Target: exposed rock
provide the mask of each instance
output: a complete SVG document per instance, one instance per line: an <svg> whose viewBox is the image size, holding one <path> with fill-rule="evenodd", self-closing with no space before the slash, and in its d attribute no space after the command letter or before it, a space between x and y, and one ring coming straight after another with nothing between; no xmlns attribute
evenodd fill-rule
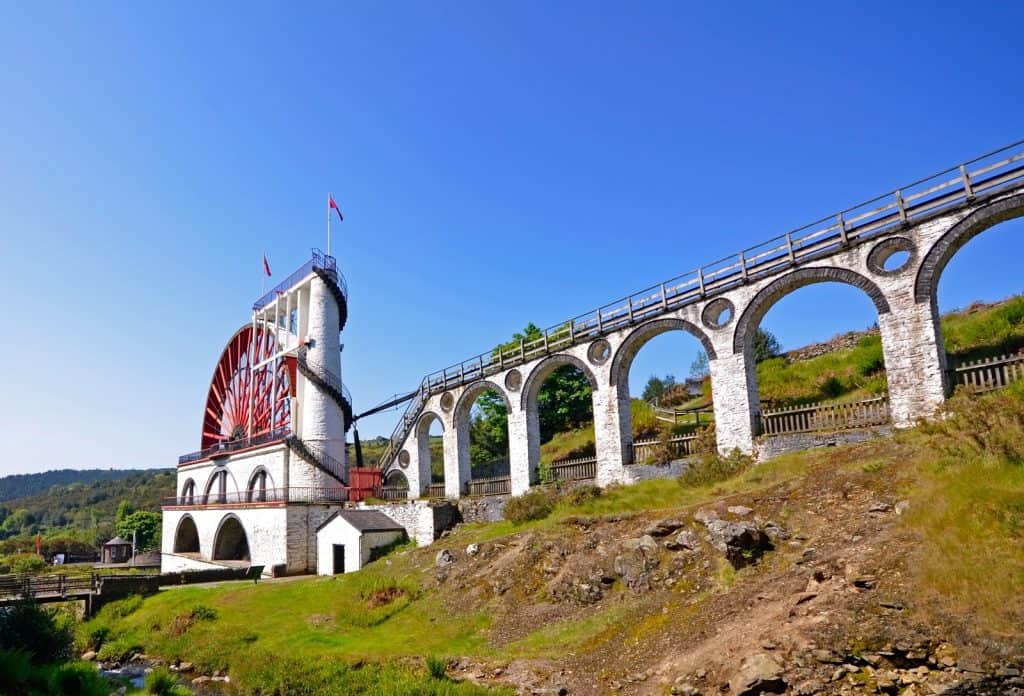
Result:
<svg viewBox="0 0 1024 696"><path fill-rule="evenodd" d="M190 662L181 662L178 666L178 671L185 673L192 672L194 669L194 664Z"/></svg>
<svg viewBox="0 0 1024 696"><path fill-rule="evenodd" d="M887 512L890 508L889 504L882 502L878 502L873 504L869 508L869 512L874 513L882 513Z"/></svg>
<svg viewBox="0 0 1024 696"><path fill-rule="evenodd" d="M192 684L197 686L206 684L212 681L212 678L208 676L203 675L193 678L191 681Z"/></svg>
<svg viewBox="0 0 1024 696"><path fill-rule="evenodd" d="M771 693L777 694L784 693L787 687L782 675L782 668L775 659L764 653L756 653L743 660L740 669L729 681L729 686L732 694L739 696L754 696L758 694Z"/></svg>
<svg viewBox="0 0 1024 696"><path fill-rule="evenodd" d="M708 531L712 545L717 549L725 554L727 558L736 569L755 563L764 552L774 548L769 538L759 530L756 525L748 521L742 521L734 522L721 520L717 516L708 518L702 522Z"/></svg>
<svg viewBox="0 0 1024 696"><path fill-rule="evenodd" d="M748 507L740 505L735 506L731 506L726 509L731 514L742 517L750 514L753 510Z"/></svg>
<svg viewBox="0 0 1024 696"><path fill-rule="evenodd" d="M81 655L81 660L87 661L91 661L95 660L97 655L96 651L89 650L85 652Z"/></svg>
<svg viewBox="0 0 1024 696"><path fill-rule="evenodd" d="M478 554L480 550L479 544L475 543L472 543L467 546L466 551L467 555L474 556Z"/></svg>
<svg viewBox="0 0 1024 696"><path fill-rule="evenodd" d="M666 518L656 522L645 530L645 535L653 537L660 537L669 535L684 525L683 519L675 518Z"/></svg>
<svg viewBox="0 0 1024 696"><path fill-rule="evenodd" d="M449 566L454 563L454 556L448 549L443 549L438 552L435 558L435 565L438 567L444 567Z"/></svg>
<svg viewBox="0 0 1024 696"><path fill-rule="evenodd" d="M678 550L682 549L691 550L698 548L699 544L699 540L696 534L690 530L682 530L676 534L673 538L665 541L665 548L672 550Z"/></svg>
<svg viewBox="0 0 1024 696"><path fill-rule="evenodd" d="M614 572L621 577L624 583L635 591L649 589L650 585L647 573L657 566L658 545L651 536L647 535L642 537L628 540L622 544L622 553L616 556L613 563Z"/></svg>
<svg viewBox="0 0 1024 696"><path fill-rule="evenodd" d="M897 515L901 515L908 511L910 507L910 502L906 500L903 500L896 503L894 510Z"/></svg>

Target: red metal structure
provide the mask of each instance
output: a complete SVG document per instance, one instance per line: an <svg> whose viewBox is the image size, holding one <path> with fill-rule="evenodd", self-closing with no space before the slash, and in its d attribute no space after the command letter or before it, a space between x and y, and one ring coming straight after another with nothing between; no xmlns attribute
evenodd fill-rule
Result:
<svg viewBox="0 0 1024 696"><path fill-rule="evenodd" d="M294 358L279 357L264 365L260 365L278 351L278 344L272 329L247 325L234 334L223 351L212 378L203 419L201 446L202 450L223 443L251 438L267 432L288 428L291 424L290 397L294 395L295 373Z"/></svg>

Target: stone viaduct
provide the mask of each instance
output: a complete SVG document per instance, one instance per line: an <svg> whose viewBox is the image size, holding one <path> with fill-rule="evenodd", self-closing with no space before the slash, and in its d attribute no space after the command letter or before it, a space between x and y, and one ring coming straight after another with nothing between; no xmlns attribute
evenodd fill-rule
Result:
<svg viewBox="0 0 1024 696"><path fill-rule="evenodd" d="M628 375L633 358L647 341L664 332L678 330L694 335L708 353L718 450L756 453L761 414L751 340L762 318L779 299L801 287L822 282L846 283L863 291L876 307L886 369L892 426L904 428L933 415L949 393L946 360L938 318L936 292L944 266L966 242L989 227L1024 214L1024 140L816 222L548 329L543 338L492 351L425 377L394 433L381 465L386 469L399 469L407 477L412 497L425 493L430 480L428 431L434 418L442 422L446 497L459 497L470 477L469 410L477 396L489 388L498 392L508 406L511 494L523 494L536 480L541 444L536 396L543 381L558 365L575 364L592 384L598 485L634 480Z"/></svg>

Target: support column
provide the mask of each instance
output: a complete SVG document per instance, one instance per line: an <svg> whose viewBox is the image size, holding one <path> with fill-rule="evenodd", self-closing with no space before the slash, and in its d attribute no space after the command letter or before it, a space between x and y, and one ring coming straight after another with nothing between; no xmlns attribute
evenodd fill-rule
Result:
<svg viewBox="0 0 1024 696"><path fill-rule="evenodd" d="M461 497L464 486L471 476L469 443L468 422L462 428L453 423L446 423L443 439L445 482L445 496L454 500Z"/></svg>
<svg viewBox="0 0 1024 696"><path fill-rule="evenodd" d="M596 484L602 487L611 483L626 481L625 464L631 459L626 455L623 429L628 426L628 418L624 424L623 413L618 392L606 382L593 391L593 404L597 463L596 468ZM629 406L627 400L626 404L627 414Z"/></svg>
<svg viewBox="0 0 1024 696"><path fill-rule="evenodd" d="M931 302L914 303L908 291L906 297L890 298L890 312L879 316L879 325L887 378L892 422L895 427L911 427L919 420L933 416L942 404L947 392L946 359L937 312Z"/></svg>
<svg viewBox="0 0 1024 696"><path fill-rule="evenodd" d="M537 476L535 466L531 466L530 445L531 439L528 434L529 424L525 409L518 408L518 403L513 403L508 415L509 449L510 483L512 495L520 495L528 491L531 486L537 482ZM533 438L538 444L538 461L539 459L539 423L534 423L537 428Z"/></svg>
<svg viewBox="0 0 1024 696"><path fill-rule="evenodd" d="M721 355L709 361L718 452L726 456L736 448L745 454L752 454L754 436L757 431L756 424L760 417L760 408L756 398L756 375L754 361L742 353L727 355Z"/></svg>

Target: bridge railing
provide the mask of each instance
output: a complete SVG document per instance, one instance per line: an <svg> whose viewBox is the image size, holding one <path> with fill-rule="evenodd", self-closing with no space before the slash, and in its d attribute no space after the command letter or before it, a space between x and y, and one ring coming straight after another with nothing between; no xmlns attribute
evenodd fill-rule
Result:
<svg viewBox="0 0 1024 696"><path fill-rule="evenodd" d="M1024 378L1024 352L1011 355L1005 355L997 357L963 363L953 368L952 372L953 382L955 386L963 385L975 390L984 391L1004 387L1013 382Z"/></svg>
<svg viewBox="0 0 1024 696"><path fill-rule="evenodd" d="M1024 183L1024 141L1019 141L846 209L650 287L544 330L539 338L521 342L517 348L492 350L426 376L393 432L391 445L381 459L382 466L388 466L415 422L424 403L433 395L530 361L558 349L593 340L602 335L716 295L754 279L758 279L864 241L899 232L912 222Z"/></svg>
<svg viewBox="0 0 1024 696"><path fill-rule="evenodd" d="M312 249L310 259L254 303L253 310L260 310L276 300L277 296L291 288L308 275L313 272L315 268L331 273L342 293L346 298L348 297L347 284L343 275L338 271L335 257L325 254L319 249Z"/></svg>
<svg viewBox="0 0 1024 696"><path fill-rule="evenodd" d="M862 428L889 424L891 420L887 395L875 398L857 401L833 403L817 403L762 412L761 420L761 435L770 435L831 431Z"/></svg>

